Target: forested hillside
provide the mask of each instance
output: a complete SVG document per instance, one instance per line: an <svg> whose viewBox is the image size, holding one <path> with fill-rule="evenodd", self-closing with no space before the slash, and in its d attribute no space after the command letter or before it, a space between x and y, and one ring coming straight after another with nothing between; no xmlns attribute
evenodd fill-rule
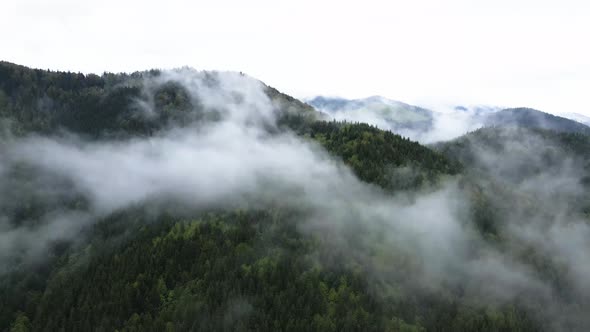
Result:
<svg viewBox="0 0 590 332"><path fill-rule="evenodd" d="M419 131L427 131L432 129L434 113L430 110L377 96L367 97L369 98L351 100L340 98L326 97L318 96L307 101L308 103L317 109L340 121L344 120L364 122L378 126L382 129L399 130L409 129Z"/></svg>
<svg viewBox="0 0 590 332"><path fill-rule="evenodd" d="M551 130L556 132L590 134L590 128L583 120L583 115L570 114L571 119L554 115L530 108L504 108L485 106L456 106L452 108L442 106L436 107L432 110L410 105L378 96L352 100L341 98L318 96L307 101L318 110L324 113L325 117L339 121L347 121L368 123L384 130L389 130L399 133L426 144L454 139L476 129L484 127L507 127Z"/></svg>
<svg viewBox="0 0 590 332"><path fill-rule="evenodd" d="M22 134L33 132L44 134L52 134L59 130L63 130L92 137L104 137L139 135L151 135L154 131L171 126L185 125L201 118L203 105L197 100L191 97L186 89L180 82L168 78L161 84L155 83L161 75L161 70L119 74L105 73L100 76L92 74L86 75L79 73L55 72L29 68L5 62L0 62L0 114L14 134ZM276 110L289 115L312 116L313 108L270 87L264 86L265 92L272 101ZM216 72L205 73L205 79L210 88L215 84Z"/></svg>
<svg viewBox="0 0 590 332"><path fill-rule="evenodd" d="M0 174L0 331L523 331L584 330L590 325L585 313L590 304L584 251L588 249L588 179L590 140L585 135L518 129L483 129L431 149L396 134L362 123L324 121L311 107L240 73L199 72L189 69L121 74L86 75L38 70L0 62L0 113L2 124Z"/></svg>
<svg viewBox="0 0 590 332"><path fill-rule="evenodd" d="M590 134L590 127L584 124L562 117L542 112L534 109L526 108L512 108L488 114L484 118L484 122L486 126L506 126L542 129L551 130L559 132L572 133Z"/></svg>

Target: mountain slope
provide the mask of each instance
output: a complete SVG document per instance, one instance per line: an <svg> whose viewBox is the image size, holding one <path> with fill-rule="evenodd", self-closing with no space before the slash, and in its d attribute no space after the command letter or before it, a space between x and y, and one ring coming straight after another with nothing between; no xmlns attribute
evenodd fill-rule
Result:
<svg viewBox="0 0 590 332"><path fill-rule="evenodd" d="M489 114L484 117L484 124L487 126L497 126L501 127L512 126L526 128L535 128L551 130L560 132L590 134L590 127L572 120L528 108L512 108Z"/></svg>
<svg viewBox="0 0 590 332"><path fill-rule="evenodd" d="M428 130L432 125L433 118L432 111L400 102L388 99L378 96L369 97L364 99L357 99L351 100L340 98L332 98L319 96L307 101L310 105L336 119L341 121L345 120L353 122L362 122L377 126L381 128L396 131L403 128L417 130Z"/></svg>
<svg viewBox="0 0 590 332"><path fill-rule="evenodd" d="M13 133L21 135L31 132L48 134L63 129L74 133L98 137L126 135L149 135L155 131L170 127L188 124L205 116L214 118L215 114L202 115L203 107L198 99L191 98L186 87L175 80L184 72L203 75L207 79L206 88L214 88L225 73L211 72L199 72L186 68L166 73L156 70L124 74L105 73L101 76L92 74L86 75L78 73L55 72L29 68L6 62L0 62L0 118L4 118L4 126L10 127ZM291 118L300 118L305 121L314 121L318 115L310 106L254 79L247 78L253 84L260 84L264 86L265 93L271 101L276 112ZM240 98L239 93L233 97Z"/></svg>
<svg viewBox="0 0 590 332"><path fill-rule="evenodd" d="M553 130L563 132L590 134L590 126L562 117L556 116L536 110L527 108L518 108L500 109L495 107L477 106L468 108L463 106L457 106L451 111L439 113L418 107L376 96L363 99L350 100L341 98L331 98L318 96L308 101L308 103L336 120L366 123L407 136L419 141L429 143L435 141L455 138L471 130L487 126L533 128Z"/></svg>
<svg viewBox="0 0 590 332"><path fill-rule="evenodd" d="M338 243L346 238L364 256L365 234L374 232L361 225L362 206L384 198L385 190L398 191L437 183L439 177L457 173L460 168L438 153L392 133L362 124L313 121L316 115L310 107L271 88L263 88L265 97L251 90L251 80L232 74L228 77L184 72L180 79L153 81L165 73L149 72L98 76L47 72L6 64L0 87L4 97L0 110L12 134L0 146L0 196L13 198L0 201L0 233L3 249L0 258L0 330L21 327L37 330L228 330L372 330L397 329L423 330L422 326L449 324L430 313L454 310L443 301L430 301L430 306L412 305L408 299L395 303L375 295L374 282L358 268L374 263L347 256ZM234 180L246 181L206 205L199 204L199 199L232 184ZM277 129L258 107L266 108L268 98L280 125ZM239 179L231 174L251 166L260 165ZM479 309L469 315L483 323L487 314ZM383 249L378 259L398 260ZM329 233L304 229L331 227ZM214 177L214 184L202 193L201 189ZM233 193L244 188L246 192L236 198ZM198 98L207 87L208 98ZM135 179L153 171L153 177ZM227 171L228 164L237 164L233 171ZM197 80L197 89L191 89L193 80ZM164 185L161 195L153 192ZM239 79L239 88L230 85ZM353 211L342 214L343 207Z"/></svg>
<svg viewBox="0 0 590 332"><path fill-rule="evenodd" d="M479 195L484 196L486 201L494 206L485 208L482 217L489 222L493 215L495 227L512 220L520 213L526 214L523 220L532 219L536 223L556 224L563 219L568 222L588 218L590 211L590 146L590 136L577 133L562 133L548 130L512 127L508 128L495 127L493 128L482 128L451 141L437 144L433 147L449 158L461 163L464 167L467 183L476 188Z"/></svg>
<svg viewBox="0 0 590 332"><path fill-rule="evenodd" d="M93 76L32 70L18 66L2 79L3 102L0 106L6 128L0 147L0 330L211 331L472 331L476 330L519 331L587 330L590 321L585 311L590 301L587 273L589 240L585 175L588 136L522 129L485 129L437 147L438 151L369 124L317 121L319 115L308 106L240 73L212 73L187 70Z"/></svg>
<svg viewBox="0 0 590 332"><path fill-rule="evenodd" d="M564 116L563 117L576 121L585 125L590 126L590 117L577 113L565 113L560 115Z"/></svg>

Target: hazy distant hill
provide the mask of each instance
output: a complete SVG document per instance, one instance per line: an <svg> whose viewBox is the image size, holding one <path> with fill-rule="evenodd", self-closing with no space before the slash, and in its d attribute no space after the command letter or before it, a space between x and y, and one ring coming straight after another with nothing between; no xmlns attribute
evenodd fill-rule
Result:
<svg viewBox="0 0 590 332"><path fill-rule="evenodd" d="M307 101L312 106L337 120L368 123L383 129L391 130L418 140L428 142L430 138L447 139L456 137L476 128L489 126L534 128L554 130L560 132L573 132L590 134L590 128L584 124L566 118L553 115L529 108L511 108L505 109L489 106L458 106L444 112L438 112L377 96L361 99L350 99L323 97L319 96ZM447 135L438 133L448 131ZM576 120L582 119L579 115Z"/></svg>
<svg viewBox="0 0 590 332"><path fill-rule="evenodd" d="M410 129L427 131L432 127L433 121L433 112L427 109L411 105L379 96L374 96L362 99L353 99L351 100L342 98L318 96L306 102L318 110L326 113L337 120L344 120L354 122L363 122L377 126L383 129L390 129L394 131L401 129Z"/></svg>
<svg viewBox="0 0 590 332"><path fill-rule="evenodd" d="M560 115L562 116L569 119L576 121L585 125L590 126L590 117L582 114L577 113L573 113L569 112L571 113L565 113Z"/></svg>
<svg viewBox="0 0 590 332"><path fill-rule="evenodd" d="M526 108L512 108L488 114L483 117L483 121L486 126L498 126L502 127L511 126L527 128L535 128L552 130L560 132L577 133L590 134L590 127L575 121L562 117L542 112L534 109Z"/></svg>
<svg viewBox="0 0 590 332"><path fill-rule="evenodd" d="M577 160L583 165L579 172L590 172L590 136L576 132L565 132L536 128L510 127L484 127L450 141L434 144L435 149L441 152L450 158L457 160L470 169L478 169L486 173L503 172L511 175L514 179L532 176L540 172L545 172L557 165L563 164L565 159L569 161ZM498 178L508 179L510 176L499 176ZM506 162L494 162L504 160Z"/></svg>
<svg viewBox="0 0 590 332"><path fill-rule="evenodd" d="M458 111L472 114L477 115L483 115L495 112L502 110L502 108L493 106L489 106L481 105L469 106L459 105L452 108L456 111Z"/></svg>

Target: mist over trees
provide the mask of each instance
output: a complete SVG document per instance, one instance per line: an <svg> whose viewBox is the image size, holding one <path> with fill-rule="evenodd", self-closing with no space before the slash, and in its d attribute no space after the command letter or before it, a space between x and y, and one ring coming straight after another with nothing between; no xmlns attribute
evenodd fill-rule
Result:
<svg viewBox="0 0 590 332"><path fill-rule="evenodd" d="M479 105L473 106L439 106L432 110L415 106L378 96L374 96L362 99L346 99L342 98L318 96L306 101L321 111L324 118L339 121L359 122L373 125L382 130L391 131L410 138L424 144L429 144L458 138L468 132L484 127L515 127L535 129L545 129L558 132L590 134L590 129L583 116L574 114L566 115L571 118L566 118L546 113L530 108L505 108Z"/></svg>
<svg viewBox="0 0 590 332"><path fill-rule="evenodd" d="M1 62L0 77L0 330L5 331L197 331L586 331L590 326L590 269L590 137L580 132L570 133L536 128L535 124L503 123L471 132L454 140L425 146L392 132L368 124L329 120L310 106L238 72L199 72L188 68L123 74L87 75L39 70Z"/></svg>

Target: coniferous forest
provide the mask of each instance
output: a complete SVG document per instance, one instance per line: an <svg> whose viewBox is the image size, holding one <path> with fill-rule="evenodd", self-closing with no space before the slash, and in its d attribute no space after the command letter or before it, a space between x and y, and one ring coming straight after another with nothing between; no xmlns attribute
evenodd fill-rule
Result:
<svg viewBox="0 0 590 332"><path fill-rule="evenodd" d="M189 68L99 75L43 70L0 62L0 331L587 331L590 327L590 138L590 128L561 131L563 121L550 128L507 120L466 133L455 139L427 145L365 123L339 121L242 73L197 71Z"/></svg>

